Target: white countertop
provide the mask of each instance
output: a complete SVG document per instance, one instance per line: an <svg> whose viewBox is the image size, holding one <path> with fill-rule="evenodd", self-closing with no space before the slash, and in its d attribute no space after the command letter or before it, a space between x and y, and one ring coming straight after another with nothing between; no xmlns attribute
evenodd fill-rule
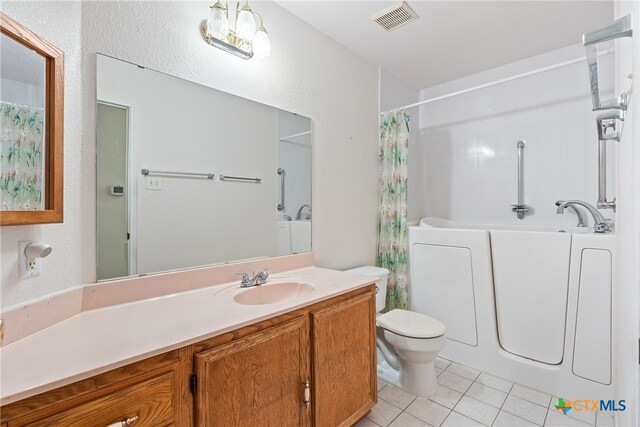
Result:
<svg viewBox="0 0 640 427"><path fill-rule="evenodd" d="M272 275L268 282L290 279L312 284L315 288L313 292L280 302L262 305L240 305L228 296L235 292L229 287L238 287L238 282L229 283L138 301L83 312L4 347L0 348L0 404L4 405L156 355L188 345L360 288L372 282L372 277L314 267L310 267Z"/></svg>

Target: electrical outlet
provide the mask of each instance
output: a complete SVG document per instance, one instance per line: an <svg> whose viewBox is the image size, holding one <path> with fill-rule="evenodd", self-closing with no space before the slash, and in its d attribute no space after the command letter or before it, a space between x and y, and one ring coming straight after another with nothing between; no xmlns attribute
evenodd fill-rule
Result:
<svg viewBox="0 0 640 427"><path fill-rule="evenodd" d="M145 176L145 189L158 191L162 189L162 179L161 177L153 176Z"/></svg>
<svg viewBox="0 0 640 427"><path fill-rule="evenodd" d="M25 248L33 241L19 241L19 269L20 279L25 279L35 277L40 275L41 271L40 263L42 259L38 258L28 258L25 254Z"/></svg>

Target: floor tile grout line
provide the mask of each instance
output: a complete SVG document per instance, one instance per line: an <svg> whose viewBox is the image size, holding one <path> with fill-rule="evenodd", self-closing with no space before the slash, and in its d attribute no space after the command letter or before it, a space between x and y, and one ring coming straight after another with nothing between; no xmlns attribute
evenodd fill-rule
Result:
<svg viewBox="0 0 640 427"><path fill-rule="evenodd" d="M553 394L537 390L493 375L484 371L469 367L467 368L479 371L477 375L472 379L449 370L456 362L449 361L446 359L442 359L449 362L446 368L440 370L440 374L447 372L451 375L470 382L470 385L462 392L441 384L438 381L438 387L448 390L460 395L453 404L453 408L449 408L430 398L424 398L431 402L444 408L448 412L441 424L445 422L451 415L454 412L458 415L468 418L476 422L482 423L483 422L455 410L458 406L461 400L466 396L472 400L498 410L496 415L488 426L494 426L497 419L501 412L505 413L527 422L532 422L509 411L504 409L507 399L512 396L523 401L545 409L545 414L542 426L546 425L553 403ZM474 384L486 387L491 390L499 392L506 395L500 406L495 406L468 394ZM524 397L513 394L516 384L526 388L545 395L550 395L549 401L546 406ZM391 406L401 411L386 425L380 427L386 427L391 424L404 413L417 418L430 425L427 421L406 411L410 405L417 401L418 397L405 392L408 395L412 397L411 401L403 408L380 397L378 398ZM479 379L483 373L504 381L511 383L507 391L479 382ZM567 416L586 425L597 426L597 416L592 425L581 419L575 417ZM389 384L383 382L384 385L378 390L378 394L385 389ZM379 424L367 417L376 427ZM458 364L462 367L467 367L466 365Z"/></svg>
<svg viewBox="0 0 640 427"><path fill-rule="evenodd" d="M390 426L398 417L404 413L404 410L402 410L399 414L388 423L386 427Z"/></svg>
<svg viewBox="0 0 640 427"><path fill-rule="evenodd" d="M482 404L484 404L491 407L492 408L499 409L494 406L490 405L475 398L471 396L467 396L466 393L461 397L466 397ZM471 419L484 425L482 422L468 415L461 414ZM453 411L455 411L455 407L457 407L457 403L452 410ZM492 420L491 424L493 424L495 420L495 417L494 420ZM496 417L497 419L497 415L496 413ZM462 400L462 399L463 398L459 399Z"/></svg>
<svg viewBox="0 0 640 427"><path fill-rule="evenodd" d="M477 381L474 381L467 391L467 392L472 388L474 384L477 384L481 386L486 387L494 391L496 391L505 394L505 401L507 400L506 399L509 395L509 393L503 391L489 386L482 383L478 383ZM495 408L501 409L501 408L504 403L504 400L500 406L501 407L498 407L486 402L483 402ZM467 395L467 393L464 394ZM472 397L474 396L469 396ZM478 400L480 399L475 399Z"/></svg>
<svg viewBox="0 0 640 427"><path fill-rule="evenodd" d="M500 377L495 376L494 377L511 383L511 386L509 387L509 391L505 392L505 391L477 381L477 379L472 382L476 383L491 388L491 389L499 391L503 393L510 394L510 393L512 389L515 384L511 381L500 378ZM478 377L479 378L482 373L486 373L486 372L483 371ZM492 375L487 373L487 374L492 376L494 375Z"/></svg>
<svg viewBox="0 0 640 427"><path fill-rule="evenodd" d="M496 417L492 423L491 427L493 427L498 417L503 410L504 405L506 402L514 385L513 381L512 384L510 388L508 393L506 393L506 396L501 405L499 409L498 415ZM509 412L504 411L507 413Z"/></svg>

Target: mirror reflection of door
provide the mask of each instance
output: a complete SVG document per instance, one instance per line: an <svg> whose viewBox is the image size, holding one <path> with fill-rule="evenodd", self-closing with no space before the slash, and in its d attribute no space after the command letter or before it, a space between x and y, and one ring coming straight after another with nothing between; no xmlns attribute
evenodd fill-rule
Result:
<svg viewBox="0 0 640 427"><path fill-rule="evenodd" d="M108 104L98 103L97 110L97 213L97 279L101 280L116 277L121 277L129 275L129 249L127 163L127 128L128 110L124 107Z"/></svg>

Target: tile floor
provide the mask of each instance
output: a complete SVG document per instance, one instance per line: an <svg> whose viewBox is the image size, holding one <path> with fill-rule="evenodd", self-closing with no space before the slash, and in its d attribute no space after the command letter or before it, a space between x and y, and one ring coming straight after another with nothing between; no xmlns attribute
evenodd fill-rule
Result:
<svg viewBox="0 0 640 427"><path fill-rule="evenodd" d="M614 426L614 419L605 413L569 411L566 416L554 408L558 399L552 395L532 389L438 357L436 364L439 386L438 392L431 398L418 398L383 382L378 380L378 402L367 417L359 422L355 427L479 426L512 427L529 426L569 427L574 426Z"/></svg>

